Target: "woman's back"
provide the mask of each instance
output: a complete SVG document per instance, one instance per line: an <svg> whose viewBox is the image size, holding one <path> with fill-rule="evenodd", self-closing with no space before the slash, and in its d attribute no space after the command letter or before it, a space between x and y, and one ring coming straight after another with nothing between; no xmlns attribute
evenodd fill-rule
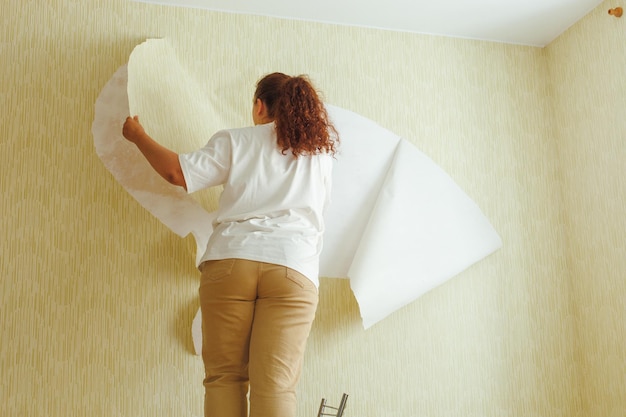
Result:
<svg viewBox="0 0 626 417"><path fill-rule="evenodd" d="M219 131L200 151L181 156L181 164L188 180L187 188L191 191L217 184L209 182L219 177L219 182L224 184L213 232L203 260L231 258L240 258L284 265L299 271L317 284L319 257L322 248L323 212L329 200L331 184L332 158L329 154L303 155L296 157L290 153L284 153L276 146L276 134L273 122L252 127Z"/></svg>

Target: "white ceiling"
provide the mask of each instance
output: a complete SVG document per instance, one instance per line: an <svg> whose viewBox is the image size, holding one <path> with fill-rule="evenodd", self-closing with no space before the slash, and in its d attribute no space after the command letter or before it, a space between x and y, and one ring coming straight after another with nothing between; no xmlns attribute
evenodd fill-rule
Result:
<svg viewBox="0 0 626 417"><path fill-rule="evenodd" d="M210 9L220 11L331 23L464 38L537 46L545 46L600 4L603 0L316 0L310 1L300 0L135 0L145 2Z"/></svg>

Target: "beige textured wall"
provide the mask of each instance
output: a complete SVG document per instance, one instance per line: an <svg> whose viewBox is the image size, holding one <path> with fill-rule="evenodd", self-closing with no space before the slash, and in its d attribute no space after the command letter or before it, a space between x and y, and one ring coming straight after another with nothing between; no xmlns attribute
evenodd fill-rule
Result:
<svg viewBox="0 0 626 417"><path fill-rule="evenodd" d="M623 0L605 2L547 48L555 107L554 130L562 166L563 200L567 209L565 217L572 288L576 302L573 318L576 324L576 359L580 369L581 396L586 417L603 416L620 417L626 415L626 301L626 219L624 215L626 204L626 82L623 77L626 66L626 18L617 19L607 14L608 9L618 6L626 7Z"/></svg>
<svg viewBox="0 0 626 417"><path fill-rule="evenodd" d="M193 240L176 237L133 200L109 174L95 154L90 130L94 103L102 87L137 44L147 37L169 37L188 65L205 68L207 94L225 110L215 120L216 128L248 124L253 81L268 70L310 74L331 103L351 109L406 137L448 171L485 212L505 241L501 250L365 332L347 281L322 279L320 308L311 338L300 388L300 417L315 415L321 396L337 403L343 391L350 394L346 416L559 416L583 416L582 405L597 409L604 400L623 408L623 398L603 392L610 382L623 382L616 368L624 363L619 343L603 332L619 333L619 272L610 272L603 262L587 263L575 259L589 250L602 255L600 243L589 241L590 248L571 246L573 257L569 257L564 225L572 226L569 235L599 230L616 233L600 216L617 213L618 206L594 205L594 223L583 223L580 212L564 210L577 190L592 195L595 183L577 189L579 159L593 161L607 187L618 182L619 135L600 112L588 123L570 114L599 90L580 83L588 71L569 64L580 38L590 43L590 19L554 47L544 49L154 6L121 0L42 1L4 0L0 30L0 107L1 260L0 309L0 416L200 416L202 408L202 361L193 355L189 330L197 306ZM603 151L592 156L552 128L552 121L576 118L581 128L605 131ZM578 84L574 93L548 76L558 70ZM624 276L624 259L612 248L613 264ZM571 169L559 171L559 152L563 151ZM605 34L603 49L624 36ZM564 110L552 106L551 96L563 102ZM599 289L591 277L603 279L607 285ZM623 50L613 68L623 68ZM607 51L601 61L614 60ZM587 273L603 268L603 275Z"/></svg>

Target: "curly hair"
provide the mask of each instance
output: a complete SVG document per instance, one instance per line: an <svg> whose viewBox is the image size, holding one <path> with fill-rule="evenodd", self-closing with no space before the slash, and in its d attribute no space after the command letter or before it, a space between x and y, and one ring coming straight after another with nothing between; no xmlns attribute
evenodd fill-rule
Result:
<svg viewBox="0 0 626 417"><path fill-rule="evenodd" d="M282 73L271 73L258 81L254 98L263 100L268 109L268 115L275 123L278 145L284 155L290 150L295 157L302 155L311 155L323 153L335 154L339 136L334 126L329 120L327 112L323 103L307 76L301 75L292 77Z"/></svg>

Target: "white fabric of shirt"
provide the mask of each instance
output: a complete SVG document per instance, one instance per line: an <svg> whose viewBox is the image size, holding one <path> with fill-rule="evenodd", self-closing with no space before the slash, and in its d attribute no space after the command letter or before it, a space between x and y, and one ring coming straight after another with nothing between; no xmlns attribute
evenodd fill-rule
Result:
<svg viewBox="0 0 626 417"><path fill-rule="evenodd" d="M332 156L325 154L294 157L290 150L283 154L277 144L275 127L273 123L250 127L218 131L204 147L194 152L178 155L189 193L220 184L224 185L213 225L213 231L200 262L230 258L238 258L277 264L289 267L301 273L319 286L319 258L322 248L322 237L324 229L323 213L330 200L332 177Z"/></svg>

